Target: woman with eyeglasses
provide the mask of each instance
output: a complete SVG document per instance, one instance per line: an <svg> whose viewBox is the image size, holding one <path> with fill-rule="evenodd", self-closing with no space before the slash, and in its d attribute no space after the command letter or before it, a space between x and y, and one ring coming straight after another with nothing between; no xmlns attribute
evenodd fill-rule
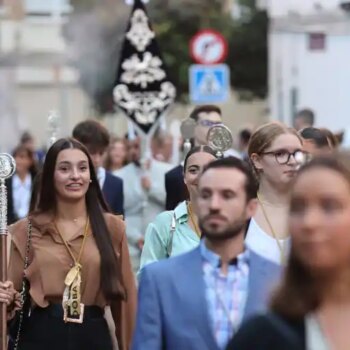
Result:
<svg viewBox="0 0 350 350"><path fill-rule="evenodd" d="M255 252L276 263L283 264L286 260L289 250L289 234L287 228L288 203L289 199L291 182L304 158L302 150L302 142L300 137L295 130L277 122L272 122L262 126L255 131L252 136L248 148L248 153L250 161L259 183L258 198L259 205L256 215L252 218L247 231L246 242L247 246Z"/></svg>

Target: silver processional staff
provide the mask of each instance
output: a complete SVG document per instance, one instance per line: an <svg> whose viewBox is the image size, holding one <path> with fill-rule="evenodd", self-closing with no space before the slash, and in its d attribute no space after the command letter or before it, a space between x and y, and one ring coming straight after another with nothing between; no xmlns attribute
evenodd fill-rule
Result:
<svg viewBox="0 0 350 350"><path fill-rule="evenodd" d="M5 180L11 177L14 173L16 168L16 164L14 158L10 155L6 153L0 153L0 241L1 263L1 281L4 282L7 280L7 237L8 233L7 220L7 190ZM1 305L1 349L7 349L7 306L4 302Z"/></svg>

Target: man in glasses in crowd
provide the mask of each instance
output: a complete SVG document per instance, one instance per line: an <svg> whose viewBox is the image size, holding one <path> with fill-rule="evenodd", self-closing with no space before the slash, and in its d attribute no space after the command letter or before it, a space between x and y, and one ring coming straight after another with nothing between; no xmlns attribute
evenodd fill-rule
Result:
<svg viewBox="0 0 350 350"><path fill-rule="evenodd" d="M194 134L194 146L203 145L207 145L207 135L209 130L211 126L222 124L222 114L221 110L218 106L214 105L202 105L204 106L199 106L195 108L192 112L189 117L196 122L196 126Z"/></svg>
<svg viewBox="0 0 350 350"><path fill-rule="evenodd" d="M207 136L209 128L215 125L222 124L222 113L220 108L215 105L203 105L195 108L190 115L189 118L193 119L196 123L192 145L194 146L207 144ZM165 177L166 197L166 210L172 210L181 202L187 198L187 191L183 179L183 165L181 164L166 173Z"/></svg>

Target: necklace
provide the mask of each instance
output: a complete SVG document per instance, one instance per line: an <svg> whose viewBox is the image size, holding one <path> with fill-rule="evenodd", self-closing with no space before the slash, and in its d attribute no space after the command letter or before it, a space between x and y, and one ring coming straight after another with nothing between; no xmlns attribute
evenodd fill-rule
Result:
<svg viewBox="0 0 350 350"><path fill-rule="evenodd" d="M201 232L195 219L194 218L193 210L192 207L191 202L187 202L187 208L188 214L190 218L192 224L194 228L195 232L200 239L201 237Z"/></svg>
<svg viewBox="0 0 350 350"><path fill-rule="evenodd" d="M74 255L71 249L56 225L56 223L54 223L56 230L60 236L60 237L73 261L74 265L68 272L65 278L65 288L63 296L62 304L64 312L64 322L83 323L84 306L81 302L81 270L82 266L80 262L83 252L88 234L89 222L89 218L87 218L85 226L83 240L77 258Z"/></svg>
<svg viewBox="0 0 350 350"><path fill-rule="evenodd" d="M277 236L269 219L266 211L264 206L262 202L261 195L259 194L257 194L257 198L260 205L265 219L269 227L273 237L275 240L277 244L278 248L280 252L281 259L281 263L284 265L286 262L286 255L284 250L285 250Z"/></svg>

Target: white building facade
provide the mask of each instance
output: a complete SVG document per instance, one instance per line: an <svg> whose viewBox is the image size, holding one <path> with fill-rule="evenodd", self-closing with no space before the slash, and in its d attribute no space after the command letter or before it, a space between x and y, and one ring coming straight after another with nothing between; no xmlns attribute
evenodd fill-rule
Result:
<svg viewBox="0 0 350 350"><path fill-rule="evenodd" d="M45 146L48 135L48 122L47 118L50 110L55 109L61 117L61 130L60 135L68 135L75 124L86 116L86 111L89 106L87 99L78 84L79 76L76 70L69 66L68 61L69 50L62 35L62 27L65 23L71 8L68 0L5 0L0 3L0 126L1 133L0 142L0 150L9 151L18 143L20 134L24 131L28 131L37 139L37 146Z"/></svg>
<svg viewBox="0 0 350 350"><path fill-rule="evenodd" d="M346 1L334 0L261 0L259 4L267 9L270 17L269 44L269 103L271 119L278 119L290 125L297 110L303 108L311 108L316 113L316 126L329 128L333 131L340 131L350 126L350 66L349 62L350 52L350 12L346 11L346 7L341 6Z"/></svg>

